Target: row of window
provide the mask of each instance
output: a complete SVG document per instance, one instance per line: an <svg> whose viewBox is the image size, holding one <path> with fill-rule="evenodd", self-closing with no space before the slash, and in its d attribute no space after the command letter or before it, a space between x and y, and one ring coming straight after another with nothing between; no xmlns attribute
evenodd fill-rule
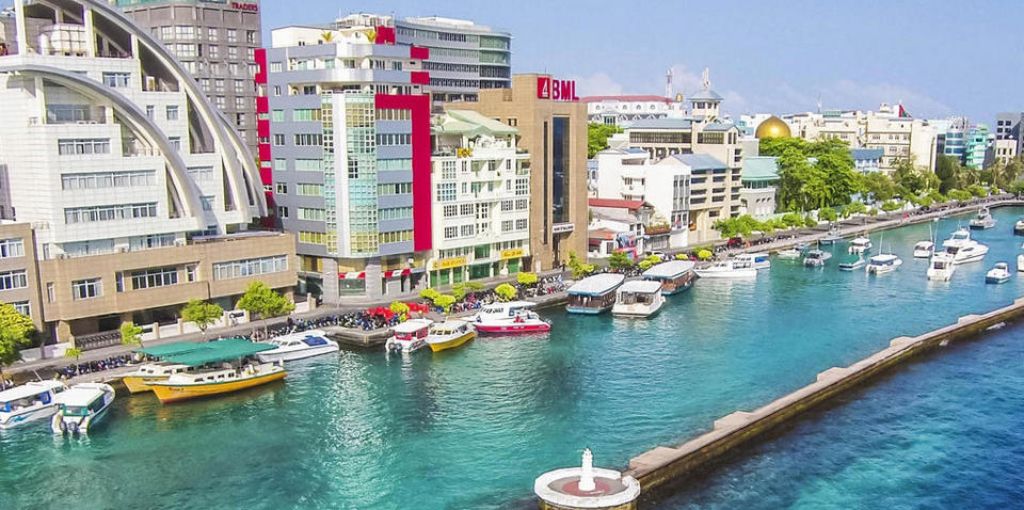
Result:
<svg viewBox="0 0 1024 510"><path fill-rule="evenodd" d="M27 272L24 270L18 270L14 271L10 271L0 272L0 291L27 288L28 286Z"/></svg>
<svg viewBox="0 0 1024 510"><path fill-rule="evenodd" d="M0 240L0 259L7 258L15 258L24 256L24 243L23 239L18 238L16 239L4 239Z"/></svg>
<svg viewBox="0 0 1024 510"><path fill-rule="evenodd" d="M300 133L294 135L294 145L299 146L323 146L323 135L321 134ZM285 134L274 134L274 146L285 146Z"/></svg>
<svg viewBox="0 0 1024 510"><path fill-rule="evenodd" d="M287 256L283 255L274 256L218 263L213 264L214 280L224 280L273 273L284 272L288 270L288 265Z"/></svg>
<svg viewBox="0 0 1024 510"><path fill-rule="evenodd" d="M164 41L172 39L187 40L198 40L202 38L204 28L191 25L177 25L175 26L167 26L155 27L152 29L153 35ZM210 27L206 29L206 38L211 41L220 41L220 29L215 27ZM225 29L226 41L230 43L238 42L239 38L239 31L235 29ZM258 44L257 32L252 30L247 30L244 32L245 42L253 45Z"/></svg>
<svg viewBox="0 0 1024 510"><path fill-rule="evenodd" d="M407 133L380 133L376 135L376 141L378 146L411 145L411 134Z"/></svg>
<svg viewBox="0 0 1024 510"><path fill-rule="evenodd" d="M297 219L301 220L316 221L323 221L325 218L325 210L317 208L307 208L299 207L297 210Z"/></svg>
<svg viewBox="0 0 1024 510"><path fill-rule="evenodd" d="M378 219L382 221L390 220L411 219L413 215L413 207L401 207L399 208L386 208L378 210Z"/></svg>
<svg viewBox="0 0 1024 510"><path fill-rule="evenodd" d="M100 154L110 154L110 138L103 139L58 139L58 155L77 155Z"/></svg>
<svg viewBox="0 0 1024 510"><path fill-rule="evenodd" d="M74 174L62 174L62 190L71 190L122 188L143 187L157 185L155 171L143 171L105 172Z"/></svg>
<svg viewBox="0 0 1024 510"><path fill-rule="evenodd" d="M378 237L381 244L388 243L404 242L413 240L413 230L403 230L405 231L389 232L380 233Z"/></svg>
<svg viewBox="0 0 1024 510"><path fill-rule="evenodd" d="M151 217L156 217L157 213L156 203L144 203L142 204L133 204L69 208L65 209L65 220L67 224L110 221Z"/></svg>
<svg viewBox="0 0 1024 510"><path fill-rule="evenodd" d="M399 121L411 119L411 109L376 109L376 119L378 120Z"/></svg>
<svg viewBox="0 0 1024 510"><path fill-rule="evenodd" d="M323 172L323 161L319 159L294 159L293 163L295 171L308 171ZM276 158L273 162L273 171L287 171L287 160L283 158Z"/></svg>
<svg viewBox="0 0 1024 510"><path fill-rule="evenodd" d="M411 194L412 192L412 183L393 183L389 184L384 184L378 185L378 196L398 195Z"/></svg>
<svg viewBox="0 0 1024 510"><path fill-rule="evenodd" d="M298 237L298 241L302 243L322 245L325 244L326 237L326 233L320 232L303 231L299 231Z"/></svg>
<svg viewBox="0 0 1024 510"><path fill-rule="evenodd" d="M522 219L510 220L506 220L502 221L501 226L502 232L523 231L527 229L528 225L528 220L524 218Z"/></svg>
<svg viewBox="0 0 1024 510"><path fill-rule="evenodd" d="M507 212L515 210L526 210L528 207L528 199L516 199L514 200L508 199L502 201L500 206L501 212Z"/></svg>
<svg viewBox="0 0 1024 510"><path fill-rule="evenodd" d="M174 285L178 284L178 272L176 268L172 267L168 268L164 268L148 269L140 271L135 271L131 273L132 288L136 290Z"/></svg>

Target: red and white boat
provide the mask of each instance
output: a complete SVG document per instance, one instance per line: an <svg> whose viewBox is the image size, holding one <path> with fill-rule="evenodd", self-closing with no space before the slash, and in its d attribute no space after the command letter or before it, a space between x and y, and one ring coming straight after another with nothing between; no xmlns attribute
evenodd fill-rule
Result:
<svg viewBox="0 0 1024 510"><path fill-rule="evenodd" d="M478 332L486 334L511 334L548 332L551 328L550 323L542 319L530 309L535 306L535 303L523 301L514 301L503 303L495 303L482 307L478 313L472 319L473 324Z"/></svg>

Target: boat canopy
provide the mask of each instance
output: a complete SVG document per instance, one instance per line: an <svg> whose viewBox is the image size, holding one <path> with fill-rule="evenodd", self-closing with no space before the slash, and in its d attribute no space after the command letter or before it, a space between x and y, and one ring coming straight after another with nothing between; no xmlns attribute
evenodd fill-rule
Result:
<svg viewBox="0 0 1024 510"><path fill-rule="evenodd" d="M645 279L672 279L677 277L688 271L692 271L696 264L691 261L669 261L653 266L642 274Z"/></svg>
<svg viewBox="0 0 1024 510"><path fill-rule="evenodd" d="M187 353L202 348L204 343L185 341L187 342L177 342L154 346L136 350L136 352L155 358L161 359L162 358Z"/></svg>
<svg viewBox="0 0 1024 510"><path fill-rule="evenodd" d="M661 282L649 280L635 280L624 283L619 289L619 293L628 293L651 294L656 293L661 291L662 286Z"/></svg>
<svg viewBox="0 0 1024 510"><path fill-rule="evenodd" d="M58 397L59 402L67 406L74 406L83 407L87 406L97 399L102 398L104 391L98 388L89 386L85 387L79 385L61 393Z"/></svg>
<svg viewBox="0 0 1024 510"><path fill-rule="evenodd" d="M57 381L41 381L37 382L32 382L0 392L0 403L5 402L10 402L30 397L61 388L63 384Z"/></svg>
<svg viewBox="0 0 1024 510"><path fill-rule="evenodd" d="M431 329L435 333L450 333L455 332L467 325L467 322L459 319L449 319L444 322L434 323Z"/></svg>
<svg viewBox="0 0 1024 510"><path fill-rule="evenodd" d="M434 322L428 319L410 319L393 327L393 332L397 334L411 334L426 328Z"/></svg>
<svg viewBox="0 0 1024 510"><path fill-rule="evenodd" d="M219 341L197 344L200 348L179 354L165 357L165 361L196 367L207 364L238 359L253 355L260 352L275 349L273 344L252 342L243 338L231 338Z"/></svg>
<svg viewBox="0 0 1024 510"><path fill-rule="evenodd" d="M568 289L568 295L597 296L602 295L612 290L621 284L624 280L625 276L617 273L603 273L601 274L593 275L585 278L576 283Z"/></svg>

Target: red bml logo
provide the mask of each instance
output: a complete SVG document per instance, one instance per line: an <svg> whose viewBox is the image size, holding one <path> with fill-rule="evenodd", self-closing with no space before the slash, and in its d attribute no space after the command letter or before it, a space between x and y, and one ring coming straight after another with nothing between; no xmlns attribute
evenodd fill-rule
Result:
<svg viewBox="0 0 1024 510"><path fill-rule="evenodd" d="M575 81L571 80L556 80L546 76L539 76L537 80L537 97L541 99L548 99L558 101L578 101L579 99L576 94Z"/></svg>

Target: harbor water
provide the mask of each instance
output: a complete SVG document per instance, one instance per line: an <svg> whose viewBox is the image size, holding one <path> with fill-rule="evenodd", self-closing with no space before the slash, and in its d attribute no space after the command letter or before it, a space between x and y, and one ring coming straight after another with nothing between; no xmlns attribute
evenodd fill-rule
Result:
<svg viewBox="0 0 1024 510"><path fill-rule="evenodd" d="M502 508L531 504L532 480L543 471L578 463L581 449L592 448L597 466L624 467L630 457L656 445L678 442L710 429L713 420L736 410L751 409L810 382L821 370L849 364L882 348L895 336L917 334L954 321L962 315L995 309L1024 294L1024 276L1002 285L985 285L984 273L998 260L1014 263L1024 238L1012 237L1013 222L1024 210L1005 208L995 211L998 227L975 235L992 249L984 262L960 266L950 283L929 283L925 278L927 261L910 257L914 242L928 238L930 225L941 242L966 216L871 234L876 249L893 250L905 261L898 271L877 277L837 271L836 265L847 256L842 243L825 269L805 269L796 261L773 260L773 268L753 281L698 281L690 292L671 297L660 315L647 321L568 315L558 309L541 311L554 322L550 335L518 337L483 337L455 351L386 356L383 352L351 352L290 364L287 382L207 401L161 406L153 395L120 396L103 423L85 439L54 439L44 425L0 435L0 508L106 508L143 506L157 508ZM802 493L809 505L847 507L848 495L830 486L830 479L806 479L807 484L821 481L817 491ZM695 495L710 505L738 506L756 496L738 492L723 481L720 492ZM823 427L819 447L852 441ZM1011 391L1018 387L1002 385L975 391ZM870 479L850 490L870 491ZM815 453L807 449L803 462L814 462ZM753 477L762 476L754 456Z"/></svg>

